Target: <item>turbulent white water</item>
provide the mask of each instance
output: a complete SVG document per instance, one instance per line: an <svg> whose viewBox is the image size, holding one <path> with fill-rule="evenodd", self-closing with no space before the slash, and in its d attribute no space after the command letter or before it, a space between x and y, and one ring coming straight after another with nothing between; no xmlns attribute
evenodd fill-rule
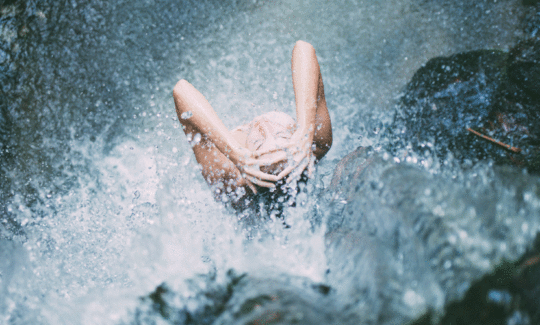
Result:
<svg viewBox="0 0 540 325"><path fill-rule="evenodd" d="M275 221L263 226L260 237L249 241L235 214L214 201L178 124L171 93L174 83L184 77L206 96L228 127L239 125L271 109L294 114L294 97L290 72L290 55L295 41L302 38L316 47L334 131L334 145L319 167L316 178L310 182L308 193L318 192L328 185L337 161L357 147L382 144L381 129L392 117L392 105L413 73L431 57L480 48L508 49L519 36L520 1L361 1L357 0L329 1L142 1L36 1L2 6L3 27L0 38L12 50L2 52L4 103L2 109L2 224L0 228L0 324L113 324L127 319L140 300L164 281L177 292L190 296L184 282L197 275L216 271L220 282L229 268L252 275L287 274L325 283L326 262L323 228L313 230L305 215L318 201L302 193L298 206L285 211L290 230Z"/></svg>

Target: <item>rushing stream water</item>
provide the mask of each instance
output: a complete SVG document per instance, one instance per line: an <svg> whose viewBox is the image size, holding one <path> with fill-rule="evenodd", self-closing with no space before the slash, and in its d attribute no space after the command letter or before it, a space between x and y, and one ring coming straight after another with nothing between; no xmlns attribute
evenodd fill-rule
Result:
<svg viewBox="0 0 540 325"><path fill-rule="evenodd" d="M134 0L129 1L33 0L4 2L1 6L0 53L1 108L0 123L0 324L107 324L130 323L142 298L165 282L186 309L195 310L205 302L196 290L204 291L204 280L195 291L191 285L198 277L211 274L211 284L227 285L229 270L255 277L315 283L333 283L339 304L346 305L355 299L338 277L328 278L327 271L332 261L325 252L325 226L314 227L309 216L313 209L330 210L316 196L329 186L334 168L340 159L360 146L382 147L387 140L381 136L394 115L393 105L416 70L430 58L481 48L509 49L522 34L519 23L524 9L518 0L467 1L389 0L202 1ZM298 204L285 212L290 229L271 221L255 229L245 229L234 213L213 200L178 123L172 99L172 87L181 78L187 79L205 95L229 128L272 109L294 114L290 61L292 47L298 38L312 43L317 51L334 131L334 146L318 166L317 175L298 197ZM440 308L443 298L437 287L431 292L434 306ZM460 208L458 200L444 204L442 214ZM457 185L439 181L441 193L452 192ZM491 176L492 166L484 165L477 173L480 178ZM440 165L423 165L430 175L439 173ZM516 225L516 229L533 234L528 225ZM410 291L410 302L423 299ZM495 191L504 192L501 183L494 183ZM345 264L341 273L348 274Z"/></svg>

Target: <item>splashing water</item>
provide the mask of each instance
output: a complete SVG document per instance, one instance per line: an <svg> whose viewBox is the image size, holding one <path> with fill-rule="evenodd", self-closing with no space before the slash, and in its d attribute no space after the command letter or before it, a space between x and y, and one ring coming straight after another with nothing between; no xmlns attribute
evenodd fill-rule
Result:
<svg viewBox="0 0 540 325"><path fill-rule="evenodd" d="M227 269L260 277L284 274L320 283L326 281L325 227L313 228L308 216L318 203L315 195L329 185L332 170L341 158L359 146L381 147L386 142L381 131L392 118L391 108L400 91L416 70L431 57L480 48L508 48L516 41L520 11L519 1L321 1L196 1L38 1L7 1L1 8L0 58L2 90L0 125L1 168L0 281L0 324L109 324L128 319L140 299L164 282L181 295L191 295L185 281L201 274L217 273L215 283L225 283ZM248 241L237 215L213 200L176 118L171 92L177 80L187 79L205 95L228 127L238 126L267 111L278 110L294 115L294 97L290 72L290 56L294 42L300 38L313 44L317 51L334 131L334 147L319 165L317 175L297 198L297 205L286 210L288 229L275 219L249 232L257 235ZM404 298L409 305L421 304L423 298L408 290Z"/></svg>

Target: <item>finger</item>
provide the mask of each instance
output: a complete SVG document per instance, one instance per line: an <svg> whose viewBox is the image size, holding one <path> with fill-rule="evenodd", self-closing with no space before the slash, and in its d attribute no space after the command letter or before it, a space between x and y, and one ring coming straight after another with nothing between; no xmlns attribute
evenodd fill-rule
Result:
<svg viewBox="0 0 540 325"><path fill-rule="evenodd" d="M287 167L281 172L277 176L280 181L282 179L291 173L295 168L297 166L292 165Z"/></svg>
<svg viewBox="0 0 540 325"><path fill-rule="evenodd" d="M247 185L251 190L253 193L254 194L256 195L257 193L256 187L254 186L252 182L245 178L244 179Z"/></svg>
<svg viewBox="0 0 540 325"><path fill-rule="evenodd" d="M287 160L287 156L286 152L282 151L281 152L270 157L261 158L255 159L250 159L245 161L244 163L245 165L249 165L262 166L271 165L275 163Z"/></svg>
<svg viewBox="0 0 540 325"><path fill-rule="evenodd" d="M256 157L259 157L263 155L279 151L284 151L298 152L303 147L300 145L295 141L290 141L292 142L285 143L275 148L260 150L255 151L251 154Z"/></svg>
<svg viewBox="0 0 540 325"><path fill-rule="evenodd" d="M280 180L282 179L288 175L302 163L306 158L302 158L304 159L294 159L294 164L290 165L286 168L280 173L279 172L278 177Z"/></svg>
<svg viewBox="0 0 540 325"><path fill-rule="evenodd" d="M257 158L263 155L275 152L282 150L283 150L283 147L276 147L276 148L261 150L254 151L253 153L252 153L255 158Z"/></svg>
<svg viewBox="0 0 540 325"><path fill-rule="evenodd" d="M308 159L304 159L301 163L289 176L286 182L288 184L294 180L298 179L301 175L304 170L305 170L309 163L309 161Z"/></svg>
<svg viewBox="0 0 540 325"><path fill-rule="evenodd" d="M279 180L278 176L262 172L253 168L244 168L243 170L244 174L251 176L249 177L254 177L263 180L269 181L276 182Z"/></svg>
<svg viewBox="0 0 540 325"><path fill-rule="evenodd" d="M270 188L274 188L275 186L275 184L267 182L265 182L261 180L254 177L253 177L246 175L246 177L249 181L262 187Z"/></svg>

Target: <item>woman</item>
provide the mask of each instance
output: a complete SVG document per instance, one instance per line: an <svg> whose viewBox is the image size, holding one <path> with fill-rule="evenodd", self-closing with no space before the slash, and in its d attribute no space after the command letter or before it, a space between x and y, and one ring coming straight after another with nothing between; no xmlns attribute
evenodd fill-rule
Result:
<svg viewBox="0 0 540 325"><path fill-rule="evenodd" d="M226 128L204 96L185 80L180 80L174 88L173 93L177 114L194 152L198 162L202 167L202 175L210 186L215 187L218 197L233 196L238 199L250 191L255 194L262 188L275 188L277 182L285 178L287 183L299 178L305 169L311 174L314 163L322 158L330 148L332 143L332 135L331 124L325 100L323 83L314 48L308 43L299 40L295 45L292 56L292 73L296 107L296 122L285 113L271 112L258 117L249 123L238 127L231 131Z"/></svg>

